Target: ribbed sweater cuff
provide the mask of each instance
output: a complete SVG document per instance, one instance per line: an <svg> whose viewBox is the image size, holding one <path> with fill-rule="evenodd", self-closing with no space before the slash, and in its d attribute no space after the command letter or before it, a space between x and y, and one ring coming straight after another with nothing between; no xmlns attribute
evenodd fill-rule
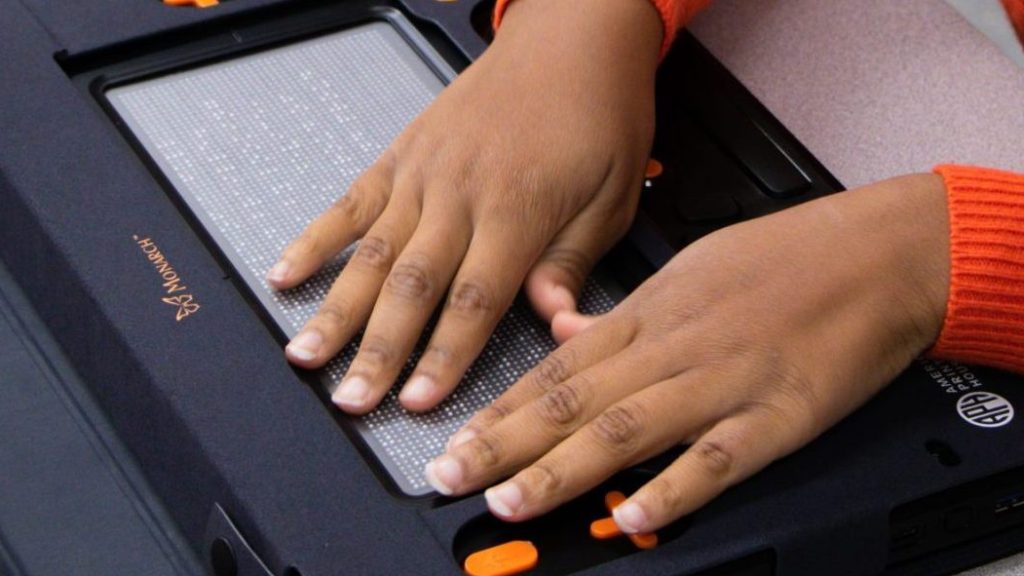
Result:
<svg viewBox="0 0 1024 576"><path fill-rule="evenodd" d="M665 56L675 38L677 31L683 27L701 10L709 4L711 0L649 0L657 9L664 25L664 38L661 50L661 59ZM498 29L508 5L514 0L497 0L493 16L492 23L494 30Z"/></svg>
<svg viewBox="0 0 1024 576"><path fill-rule="evenodd" d="M946 182L950 225L950 288L946 314L941 334L928 356L971 363L983 364L1024 373L1024 175L969 166L941 165L934 169Z"/></svg>
<svg viewBox="0 0 1024 576"><path fill-rule="evenodd" d="M695 15L709 4L711 0L651 0L661 16L665 30L664 39L661 50L662 59L670 48L678 31L688 24Z"/></svg>

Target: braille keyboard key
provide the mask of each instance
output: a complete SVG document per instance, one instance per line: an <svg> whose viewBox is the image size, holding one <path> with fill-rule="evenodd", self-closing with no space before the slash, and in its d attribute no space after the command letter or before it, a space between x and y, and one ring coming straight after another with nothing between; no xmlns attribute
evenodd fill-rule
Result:
<svg viewBox="0 0 1024 576"><path fill-rule="evenodd" d="M623 492L616 491L612 491L605 494L604 501L606 509L609 513L626 501L626 497Z"/></svg>
<svg viewBox="0 0 1024 576"><path fill-rule="evenodd" d="M612 517L607 517L593 521L590 526L590 533L593 538L600 540L605 540L620 537L622 533Z"/></svg>
<svg viewBox="0 0 1024 576"><path fill-rule="evenodd" d="M735 149L736 157L760 183L769 196L782 199L798 196L808 190L811 185L810 179L768 135L762 128L748 119L751 125L751 136Z"/></svg>
<svg viewBox="0 0 1024 576"><path fill-rule="evenodd" d="M801 194L810 188L811 183L807 175L791 159L774 140L739 107L715 88L715 82L699 90L681 90L680 94L693 117L698 119L711 135L723 145L758 183L765 194L777 198L790 198Z"/></svg>
<svg viewBox="0 0 1024 576"><path fill-rule="evenodd" d="M512 576L534 568L537 564L539 557L537 549L530 541L511 541L473 553L465 560L464 569L469 576Z"/></svg>
<svg viewBox="0 0 1024 576"><path fill-rule="evenodd" d="M740 213L740 207L734 199L725 193L710 190L699 194L682 193L676 196L676 209L683 221L694 224L725 221L737 218Z"/></svg>
<svg viewBox="0 0 1024 576"><path fill-rule="evenodd" d="M219 0L163 0L164 4L172 6L189 6L199 8L206 8L216 6L219 4Z"/></svg>
<svg viewBox="0 0 1024 576"><path fill-rule="evenodd" d="M658 542L658 538L657 533L650 533L628 534L627 536L637 548L645 550L651 549L657 546ZM613 512L615 508L625 502L626 498L622 492L616 491L611 491L606 494L604 500L606 508L609 513ZM617 531L617 525L615 525L613 518L609 517L592 523L591 528L591 534L596 538L600 538L594 533L595 527L607 538L615 537L611 534L611 527L606 524L609 520Z"/></svg>
<svg viewBox="0 0 1024 576"><path fill-rule="evenodd" d="M682 159L664 172L657 185L664 188L664 193L671 194L676 211L685 223L705 223L726 221L737 218L740 214L740 206L736 198L762 195L756 185L750 181L736 163L722 152L689 118L679 116L674 124L676 131L671 135L674 139L672 157Z"/></svg>

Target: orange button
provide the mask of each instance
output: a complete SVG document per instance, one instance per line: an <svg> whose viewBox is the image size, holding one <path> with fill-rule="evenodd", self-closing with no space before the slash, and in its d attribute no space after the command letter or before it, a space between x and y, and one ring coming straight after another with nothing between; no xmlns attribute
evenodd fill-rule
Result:
<svg viewBox="0 0 1024 576"><path fill-rule="evenodd" d="M593 538L600 540L610 539L621 536L622 533L612 517L606 517L591 523L590 528L590 533Z"/></svg>
<svg viewBox="0 0 1024 576"><path fill-rule="evenodd" d="M205 8L218 5L219 0L162 0L165 4L173 6L193 6L199 8Z"/></svg>
<svg viewBox="0 0 1024 576"><path fill-rule="evenodd" d="M605 506L609 513L613 512L614 509L625 502L626 498L624 494L618 491L613 491L606 494L605 499Z"/></svg>
<svg viewBox="0 0 1024 576"><path fill-rule="evenodd" d="M658 543L658 538L656 533L642 533L640 534L628 534L627 536L636 547L643 550L652 549L656 547Z"/></svg>
<svg viewBox="0 0 1024 576"><path fill-rule="evenodd" d="M658 543L658 536L654 533L642 533L640 534L627 534L628 538L632 541L634 545L641 549L650 549L656 547ZM618 491L613 491L606 494L605 499L605 504L608 511L611 512L617 507L626 501L625 495ZM594 526L599 522L611 521L617 532L619 530L615 524L613 518L607 518L595 522L591 524L591 533L594 538L601 538L594 533ZM615 535L610 535L605 538L611 538Z"/></svg>
<svg viewBox="0 0 1024 576"><path fill-rule="evenodd" d="M645 178L650 179L656 178L662 174L664 169L662 164L658 160L651 158L648 162L646 167L645 174Z"/></svg>
<svg viewBox="0 0 1024 576"><path fill-rule="evenodd" d="M511 541L500 545L476 552L467 558L464 565L465 572L471 576L511 576L531 569L536 566L539 557L538 552L534 545L528 541Z"/></svg>

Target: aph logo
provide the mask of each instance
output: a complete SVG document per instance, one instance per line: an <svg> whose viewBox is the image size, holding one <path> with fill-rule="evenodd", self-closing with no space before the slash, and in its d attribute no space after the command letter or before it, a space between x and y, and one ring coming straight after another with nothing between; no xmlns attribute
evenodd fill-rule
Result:
<svg viewBox="0 0 1024 576"><path fill-rule="evenodd" d="M994 428L1004 426L1014 418L1014 409L1008 400L997 394L986 392L971 392L961 397L957 403L957 410L961 417L970 424L985 428Z"/></svg>
<svg viewBox="0 0 1024 576"><path fill-rule="evenodd" d="M188 294L179 296L162 298L163 302L170 305L177 306L176 321L180 321L183 319L196 312L200 309L200 305L195 303L192 295Z"/></svg>

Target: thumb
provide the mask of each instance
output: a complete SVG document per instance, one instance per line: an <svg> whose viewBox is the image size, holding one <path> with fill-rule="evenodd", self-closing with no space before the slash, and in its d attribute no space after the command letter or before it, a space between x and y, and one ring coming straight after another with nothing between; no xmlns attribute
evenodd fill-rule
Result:
<svg viewBox="0 0 1024 576"><path fill-rule="evenodd" d="M598 321L599 317L585 315L572 311L561 311L556 313L552 320L552 334L556 342L560 345L564 343L589 327Z"/></svg>
<svg viewBox="0 0 1024 576"><path fill-rule="evenodd" d="M616 227L608 225L595 209L571 221L554 239L529 272L525 281L526 295L538 315L546 322L551 322L557 312L564 311L576 311L578 298L588 275L599 258L617 241L621 234L611 231Z"/></svg>

